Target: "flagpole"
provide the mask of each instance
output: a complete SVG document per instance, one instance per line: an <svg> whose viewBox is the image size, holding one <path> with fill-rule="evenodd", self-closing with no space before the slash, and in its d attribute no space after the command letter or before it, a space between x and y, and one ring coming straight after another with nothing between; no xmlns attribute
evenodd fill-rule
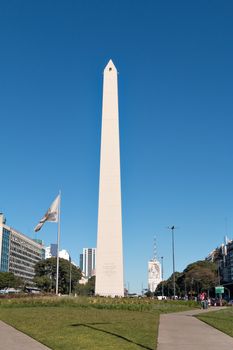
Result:
<svg viewBox="0 0 233 350"><path fill-rule="evenodd" d="M59 271L59 257L60 241L60 214L61 198L61 191L59 191L59 198L58 215L58 224L57 241L57 261L56 278L56 295L58 295L58 287Z"/></svg>

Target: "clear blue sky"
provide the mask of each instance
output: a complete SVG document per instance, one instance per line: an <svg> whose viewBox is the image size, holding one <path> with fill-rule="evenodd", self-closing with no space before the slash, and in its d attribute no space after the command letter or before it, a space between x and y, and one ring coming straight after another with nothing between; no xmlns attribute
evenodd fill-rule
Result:
<svg viewBox="0 0 233 350"><path fill-rule="evenodd" d="M62 231L61 246L70 252L76 263L83 247L96 246L102 92L103 69L111 57L119 72L119 92L122 182L125 282L130 284L130 291L139 291L142 284L147 285L147 262L153 255L153 235L157 236L158 254L164 256L165 278L172 273L171 234L165 226L176 224L176 269L180 271L190 262L203 258L214 248L221 243L226 232L233 238L233 49L233 1L191 1L68 1L0 1L0 210L5 213L9 225L33 237L33 229L61 188L62 194ZM56 225L48 222L37 236L49 244L56 241Z"/></svg>

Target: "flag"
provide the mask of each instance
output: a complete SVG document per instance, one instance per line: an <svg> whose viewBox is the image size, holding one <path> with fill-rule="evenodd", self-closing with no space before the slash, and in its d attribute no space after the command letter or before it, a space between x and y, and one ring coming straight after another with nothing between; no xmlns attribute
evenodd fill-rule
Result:
<svg viewBox="0 0 233 350"><path fill-rule="evenodd" d="M59 194L54 201L43 217L39 222L35 228L34 231L36 232L40 230L43 225L46 221L53 222L58 222L58 215L60 200L60 194Z"/></svg>

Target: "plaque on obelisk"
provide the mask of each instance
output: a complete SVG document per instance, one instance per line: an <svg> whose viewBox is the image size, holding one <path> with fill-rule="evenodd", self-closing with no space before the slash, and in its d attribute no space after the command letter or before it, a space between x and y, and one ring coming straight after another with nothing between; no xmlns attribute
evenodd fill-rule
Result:
<svg viewBox="0 0 233 350"><path fill-rule="evenodd" d="M120 172L120 156L119 137L118 96L117 71L112 61L110 60L104 70L103 95L102 118L101 146L100 165L99 194L98 221L97 247L96 268L96 279L95 294L103 296L124 296L123 273L122 231L121 189Z"/></svg>

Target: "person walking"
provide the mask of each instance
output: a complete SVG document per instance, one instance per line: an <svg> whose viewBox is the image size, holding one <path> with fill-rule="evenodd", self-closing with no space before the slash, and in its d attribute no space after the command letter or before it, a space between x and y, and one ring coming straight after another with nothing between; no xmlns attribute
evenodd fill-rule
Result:
<svg viewBox="0 0 233 350"><path fill-rule="evenodd" d="M204 309L205 309L205 293L203 292L201 292L199 297L201 302L201 308Z"/></svg>

